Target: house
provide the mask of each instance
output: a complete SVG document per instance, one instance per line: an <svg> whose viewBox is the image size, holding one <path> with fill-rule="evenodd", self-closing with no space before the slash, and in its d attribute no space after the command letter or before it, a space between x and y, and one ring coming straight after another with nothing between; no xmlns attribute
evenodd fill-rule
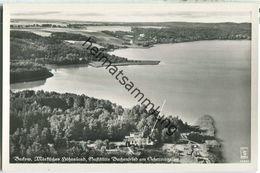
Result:
<svg viewBox="0 0 260 173"><path fill-rule="evenodd" d="M142 132L131 132L129 136L125 136L125 140L124 140L126 144L126 146L149 146L154 145L154 142L148 137L144 137L144 133Z"/></svg>
<svg viewBox="0 0 260 173"><path fill-rule="evenodd" d="M125 41L123 44L129 45L133 44L133 35L124 35L123 38Z"/></svg>

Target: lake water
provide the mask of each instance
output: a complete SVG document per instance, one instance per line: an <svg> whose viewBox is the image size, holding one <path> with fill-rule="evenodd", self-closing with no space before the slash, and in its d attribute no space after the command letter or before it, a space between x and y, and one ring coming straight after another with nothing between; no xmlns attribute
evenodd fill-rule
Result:
<svg viewBox="0 0 260 173"><path fill-rule="evenodd" d="M198 41L196 42L157 45L150 48L136 48L116 50L110 53L132 59L139 59L160 60L161 64L153 66L124 66L118 67L145 95L149 99L159 106L166 100L162 113L178 116L185 121L192 124L201 116L205 114L209 114L214 118L218 132L218 137L223 140L223 149L227 162L239 162L240 152L240 147L250 147L250 50L251 46L250 41ZM61 67L52 70L54 76L44 81L31 82L12 84L11 89L15 91L19 90L28 89L62 92L69 92L86 95L98 98L108 99L115 103L120 104L126 107L131 107L137 104L137 100L130 95L106 69L100 68L73 66Z"/></svg>
<svg viewBox="0 0 260 173"><path fill-rule="evenodd" d="M93 31L91 32L104 31L121 31L130 32L131 30L131 26L88 26L86 27L88 32Z"/></svg>

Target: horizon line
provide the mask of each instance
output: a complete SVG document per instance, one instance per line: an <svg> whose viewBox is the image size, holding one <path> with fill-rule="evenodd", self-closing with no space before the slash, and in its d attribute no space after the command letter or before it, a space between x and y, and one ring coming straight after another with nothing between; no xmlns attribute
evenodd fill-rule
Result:
<svg viewBox="0 0 260 173"><path fill-rule="evenodd" d="M234 21L227 22L229 21L221 22L194 22L178 21L172 21L156 22L145 22L139 21L133 22L117 21L93 21L73 20L57 19L34 19L18 18L11 18L10 20L11 22L9 23L12 23L12 20L18 20L35 21L41 21L64 22L80 22L85 23L83 22L94 23L125 23L123 24L132 23L186 23L203 24L222 24L226 23L241 24L250 24L253 22L232 22Z"/></svg>

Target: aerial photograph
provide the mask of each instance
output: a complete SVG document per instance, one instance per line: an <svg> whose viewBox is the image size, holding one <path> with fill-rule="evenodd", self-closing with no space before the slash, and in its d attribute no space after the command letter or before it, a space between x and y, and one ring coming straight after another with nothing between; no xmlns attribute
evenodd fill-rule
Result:
<svg viewBox="0 0 260 173"><path fill-rule="evenodd" d="M174 164L195 163L202 164L251 162L251 49L251 13L246 11L181 10L173 10L170 5L157 4L144 8L143 4L115 5L108 4L78 5L42 5L31 7L19 5L10 7L10 120L9 141L10 163L80 163L84 164L103 163L163 163Z"/></svg>

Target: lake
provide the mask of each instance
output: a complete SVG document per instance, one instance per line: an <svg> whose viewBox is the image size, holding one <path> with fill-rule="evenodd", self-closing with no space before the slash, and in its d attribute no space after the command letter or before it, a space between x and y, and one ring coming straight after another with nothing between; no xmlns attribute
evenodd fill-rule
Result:
<svg viewBox="0 0 260 173"><path fill-rule="evenodd" d="M87 26L86 29L86 31L90 32L105 31L121 31L130 32L131 30L131 26Z"/></svg>
<svg viewBox="0 0 260 173"><path fill-rule="evenodd" d="M148 48L133 48L116 50L109 53L132 59L160 60L161 64L153 66L122 66L118 67L145 95L148 98L157 105L161 105L166 100L162 113L177 116L193 125L199 117L205 114L211 115L214 119L218 137L223 140L223 149L225 157L228 162L239 162L240 158L240 147L250 147L250 81L250 65L251 61L250 57L251 41L217 41L202 41L172 44L163 44ZM110 100L125 107L131 107L137 104L137 100L130 95L106 69L83 66L69 66L63 67L53 68L53 77L43 81L31 82L12 84L11 89L15 91L26 89L53 91L64 93L69 92Z"/></svg>

